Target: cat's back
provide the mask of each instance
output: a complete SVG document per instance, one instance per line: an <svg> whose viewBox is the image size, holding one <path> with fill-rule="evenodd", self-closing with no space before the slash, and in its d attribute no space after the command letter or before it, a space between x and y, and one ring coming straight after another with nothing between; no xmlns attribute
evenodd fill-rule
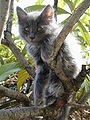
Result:
<svg viewBox="0 0 90 120"><path fill-rule="evenodd" d="M81 47L79 41L75 38L77 37L75 37L70 33L66 38L60 49L59 54L60 52L60 55L61 59L60 57L62 64L62 68L64 72L66 75L67 76L72 78L73 76L75 78L79 73L81 71L83 62L81 51Z"/></svg>

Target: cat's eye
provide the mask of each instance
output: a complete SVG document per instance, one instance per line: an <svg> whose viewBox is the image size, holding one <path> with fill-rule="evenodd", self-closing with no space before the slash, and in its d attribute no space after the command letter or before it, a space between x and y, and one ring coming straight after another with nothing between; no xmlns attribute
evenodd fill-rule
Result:
<svg viewBox="0 0 90 120"><path fill-rule="evenodd" d="M43 30L43 27L37 27L39 28L36 30L41 31Z"/></svg>
<svg viewBox="0 0 90 120"><path fill-rule="evenodd" d="M29 28L27 27L23 29L27 32L29 31Z"/></svg>

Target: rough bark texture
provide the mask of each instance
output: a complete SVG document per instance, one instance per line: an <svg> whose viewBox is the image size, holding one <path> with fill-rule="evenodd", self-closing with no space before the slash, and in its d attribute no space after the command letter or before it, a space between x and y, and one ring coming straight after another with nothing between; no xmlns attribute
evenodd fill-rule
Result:
<svg viewBox="0 0 90 120"><path fill-rule="evenodd" d="M16 108L4 110L0 110L0 120L23 120L29 118L29 119L30 120L30 118L34 118L38 116L44 116L44 118L46 118L45 120L47 120L48 117L49 118L51 118L49 120L57 120L53 118L56 117L59 111L56 110L51 108L51 107L40 108L40 109L33 107L23 107L21 108ZM69 103L64 107L70 106L76 108L75 110L78 109L82 109L80 108L85 109L90 109L90 106L86 106L81 104L82 105L78 104ZM57 119L60 120L62 119Z"/></svg>
<svg viewBox="0 0 90 120"><path fill-rule="evenodd" d="M48 107L47 108L43 108L39 109L34 107L25 107L21 108L17 108L5 110L1 110L0 113L0 120L21 120L27 118L31 119L29 118L32 117L32 118L38 116L43 116L48 117L49 115L51 119L57 115L57 111Z"/></svg>
<svg viewBox="0 0 90 120"><path fill-rule="evenodd" d="M0 39L2 34L2 33L5 21L6 21L6 18L7 12L9 8L10 2L12 0L0 0Z"/></svg>
<svg viewBox="0 0 90 120"><path fill-rule="evenodd" d="M54 7L53 5L54 11L54 16L57 22L57 12L58 0L54 0Z"/></svg>
<svg viewBox="0 0 90 120"><path fill-rule="evenodd" d="M0 95L2 96L6 96L10 98L14 99L20 102L22 102L26 105L29 105L30 101L28 97L21 93L17 91L13 90L11 90L2 86L0 86Z"/></svg>

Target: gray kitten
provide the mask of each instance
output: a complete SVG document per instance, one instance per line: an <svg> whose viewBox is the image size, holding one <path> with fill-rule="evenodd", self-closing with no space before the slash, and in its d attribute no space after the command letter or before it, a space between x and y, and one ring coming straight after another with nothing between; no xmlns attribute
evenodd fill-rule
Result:
<svg viewBox="0 0 90 120"><path fill-rule="evenodd" d="M36 106L40 106L43 102L43 98L44 100L46 105L48 105L52 103L58 98L59 98L63 95L64 91L64 89L62 83L61 84L60 80L52 70L48 67L47 62L47 61L52 53L52 52L54 48L56 38L60 32L61 31L61 27L56 23L54 16L54 12L53 8L49 5L45 7L46 8L42 11L37 11L29 13L27 13L23 10L21 8L17 7L17 11L19 27L20 34L21 36L25 41L27 45L27 50L33 57L35 61L37 67L36 68L36 75L34 85L34 103ZM58 68L61 68L64 73L70 80L76 77L79 73L81 71L82 61L80 53L80 47L74 37L70 34L68 36L62 45L59 52L56 61L57 59L57 64Z"/></svg>

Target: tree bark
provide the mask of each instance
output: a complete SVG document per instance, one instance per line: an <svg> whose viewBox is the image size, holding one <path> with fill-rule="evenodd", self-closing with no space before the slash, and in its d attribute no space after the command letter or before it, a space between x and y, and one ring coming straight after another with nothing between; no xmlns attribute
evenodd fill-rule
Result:
<svg viewBox="0 0 90 120"><path fill-rule="evenodd" d="M8 89L8 88L1 86L0 87L0 95L2 96L6 96L10 98L14 99L20 102L23 102L24 104L29 106L30 102L30 99L28 97L21 93L17 91Z"/></svg>
<svg viewBox="0 0 90 120"><path fill-rule="evenodd" d="M48 117L48 115L51 119L57 115L57 111L49 107L39 109L34 107L24 107L22 108L17 108L5 110L1 110L0 113L0 120L22 120L27 118L31 119L30 118L38 117L36 116L41 116Z"/></svg>
<svg viewBox="0 0 90 120"><path fill-rule="evenodd" d="M29 118L29 119L30 120L30 118L34 118L38 116L44 116L44 118L48 118L47 117L51 119L49 120L54 120L54 117L56 117L59 111L51 108L52 107L39 108L41 109L31 106L33 107L27 107L17 108L2 110L0 110L0 120L21 120ZM88 106L77 104L69 103L64 107L67 107L69 106L79 109L83 108L81 109L90 109L90 106ZM59 120L61 120L60 118Z"/></svg>
<svg viewBox="0 0 90 120"><path fill-rule="evenodd" d="M12 0L0 0L0 39L2 34L3 29L6 19L7 13L9 9L10 1Z"/></svg>

